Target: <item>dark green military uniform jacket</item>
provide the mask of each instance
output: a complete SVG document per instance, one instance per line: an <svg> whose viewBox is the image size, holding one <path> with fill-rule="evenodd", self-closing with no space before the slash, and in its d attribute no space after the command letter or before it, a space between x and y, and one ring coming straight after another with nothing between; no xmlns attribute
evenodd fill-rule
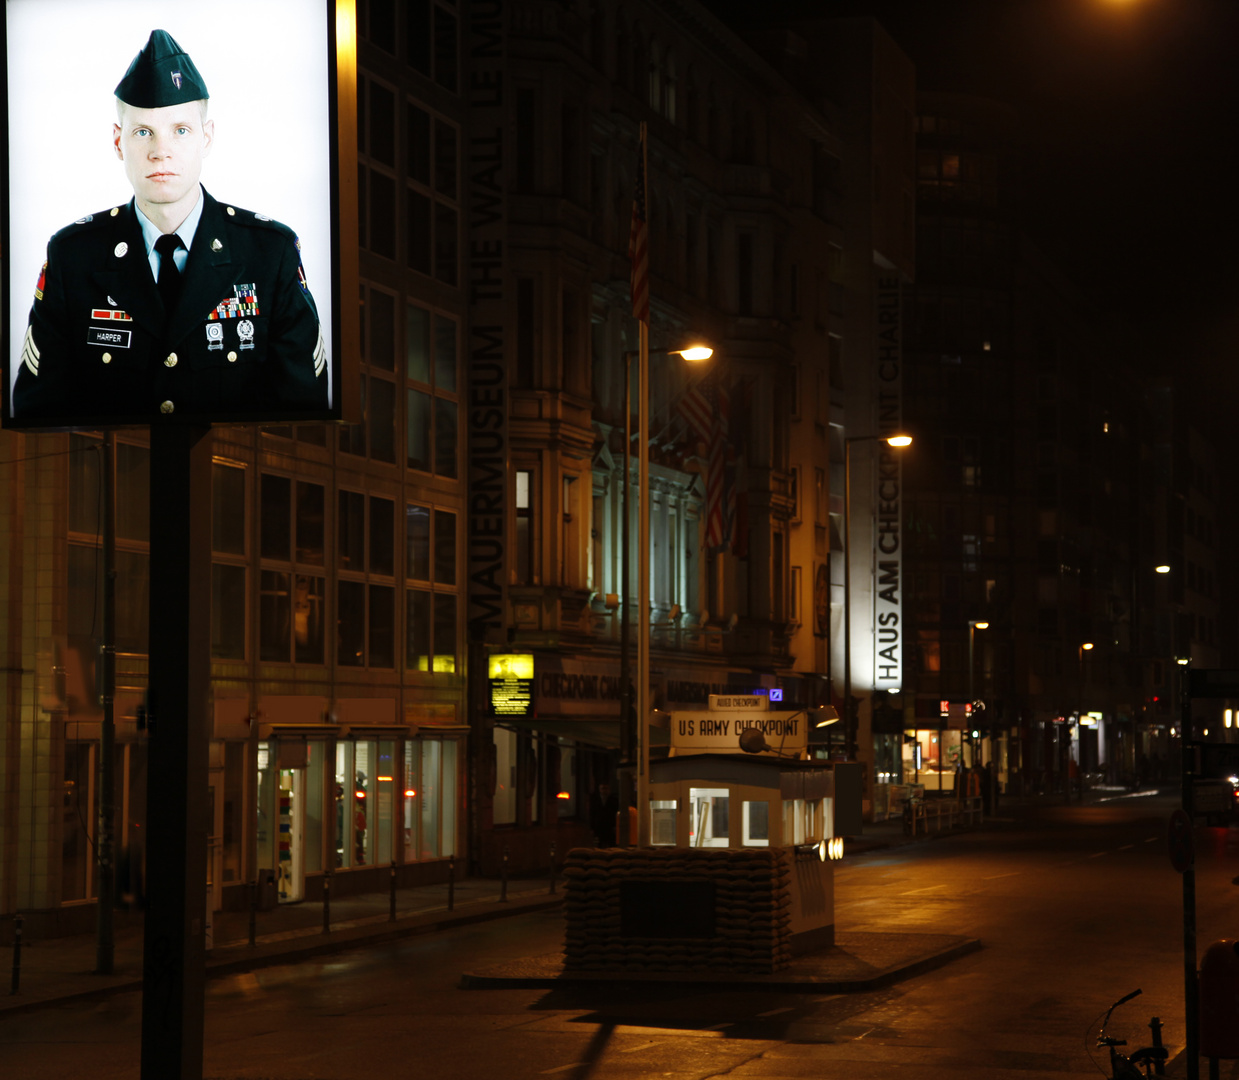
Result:
<svg viewBox="0 0 1239 1080"><path fill-rule="evenodd" d="M328 408L326 351L314 302L304 279L296 237L288 227L249 211L220 204L204 191L204 206L188 257L176 310L168 317L151 270L134 203L91 215L56 233L49 242L46 263L36 291L14 391L14 418L61 424L153 423L163 420L247 420L292 417Z"/></svg>

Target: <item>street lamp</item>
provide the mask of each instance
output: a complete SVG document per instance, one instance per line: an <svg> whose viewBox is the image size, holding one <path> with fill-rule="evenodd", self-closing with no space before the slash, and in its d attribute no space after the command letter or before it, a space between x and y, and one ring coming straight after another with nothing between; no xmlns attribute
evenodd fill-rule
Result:
<svg viewBox="0 0 1239 1080"><path fill-rule="evenodd" d="M851 697L850 583L850 488L850 460L852 443L862 441L882 441L895 448L903 448L912 444L912 436L900 433L891 436L865 435L846 437L844 442L844 646L844 732L848 759L854 761L857 756L857 721Z"/></svg>
<svg viewBox="0 0 1239 1080"><path fill-rule="evenodd" d="M974 685L974 645L975 629L988 629L989 625L988 621L982 620L969 620L968 625L969 629L968 648L968 698L969 707L972 708L975 700ZM973 765L975 765L976 748L974 744L973 751ZM991 760L992 758L992 744L991 746Z"/></svg>
<svg viewBox="0 0 1239 1080"><path fill-rule="evenodd" d="M713 356L713 348L696 341L680 349L647 349L645 341L646 329L642 323L642 350L624 351L625 375L624 413L625 421L621 572L623 586L621 594L621 730L624 752L631 764L635 740L637 772L638 846L647 846L649 833L648 781L649 649L649 578L650 572L649 517L649 410L645 407L649 394L649 385L647 356L651 354L679 355L688 362L701 363ZM639 497L638 534L640 539L638 557L638 700L636 732L631 731L631 700L628 639L629 548L630 538L629 502L631 422L631 360L638 358L638 475Z"/></svg>

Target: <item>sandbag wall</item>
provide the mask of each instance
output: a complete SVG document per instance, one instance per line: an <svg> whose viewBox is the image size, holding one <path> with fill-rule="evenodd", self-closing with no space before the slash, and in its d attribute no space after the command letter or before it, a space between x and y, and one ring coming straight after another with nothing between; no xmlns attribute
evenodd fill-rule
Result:
<svg viewBox="0 0 1239 1080"><path fill-rule="evenodd" d="M582 848L568 851L565 862L565 966L566 970L772 972L786 967L790 961L791 867L787 848L744 850Z"/></svg>

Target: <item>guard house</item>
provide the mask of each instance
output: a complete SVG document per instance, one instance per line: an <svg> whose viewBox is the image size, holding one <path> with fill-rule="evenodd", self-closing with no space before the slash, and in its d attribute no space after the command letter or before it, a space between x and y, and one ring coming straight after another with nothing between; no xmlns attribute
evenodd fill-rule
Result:
<svg viewBox="0 0 1239 1080"><path fill-rule="evenodd" d="M574 969L772 971L785 967L791 956L834 944L833 860L842 854L842 836L861 832L860 766L855 763L827 763L808 760L808 731L816 711L772 711L768 697L712 695L709 709L669 714L669 757L649 762L650 848L571 851L565 868L568 883L565 967Z"/></svg>
<svg viewBox="0 0 1239 1080"><path fill-rule="evenodd" d="M859 764L814 762L808 759L809 730L817 721L818 710L777 711L765 695L711 695L709 710L671 712L669 724L670 756L650 762L651 842L653 846L742 849L777 847L792 848L791 947L793 954L834 943L833 859L841 855L843 835L858 835L862 827Z"/></svg>

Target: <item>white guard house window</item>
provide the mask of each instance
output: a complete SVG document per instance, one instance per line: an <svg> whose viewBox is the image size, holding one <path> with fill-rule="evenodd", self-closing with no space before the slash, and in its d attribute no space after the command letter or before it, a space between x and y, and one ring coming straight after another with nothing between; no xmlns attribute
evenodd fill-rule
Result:
<svg viewBox="0 0 1239 1080"><path fill-rule="evenodd" d="M742 805L743 846L769 846L769 803L764 801L755 802L745 801Z"/></svg>
<svg viewBox="0 0 1239 1080"><path fill-rule="evenodd" d="M689 844L693 847L727 847L729 843L729 789L690 788L690 825Z"/></svg>
<svg viewBox="0 0 1239 1080"><path fill-rule="evenodd" d="M652 846L675 846L676 840L676 822L677 800L652 800L650 804L651 808L651 837L650 841Z"/></svg>

